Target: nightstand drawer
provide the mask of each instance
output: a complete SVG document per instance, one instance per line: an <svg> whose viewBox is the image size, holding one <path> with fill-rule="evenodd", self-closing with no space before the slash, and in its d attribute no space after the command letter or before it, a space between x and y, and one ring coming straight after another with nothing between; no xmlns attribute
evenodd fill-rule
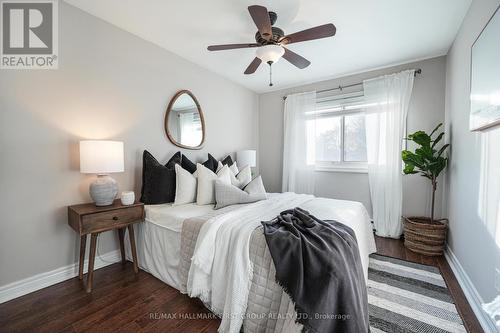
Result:
<svg viewBox="0 0 500 333"><path fill-rule="evenodd" d="M143 209L142 205L137 207L133 207L110 211L100 212L82 216L82 234L86 234L96 232L100 232L116 228L120 226L125 226L129 224L143 219Z"/></svg>

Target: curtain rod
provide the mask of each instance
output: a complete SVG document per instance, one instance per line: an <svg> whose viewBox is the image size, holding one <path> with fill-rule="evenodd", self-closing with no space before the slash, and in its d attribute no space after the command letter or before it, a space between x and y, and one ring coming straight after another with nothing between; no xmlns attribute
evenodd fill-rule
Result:
<svg viewBox="0 0 500 333"><path fill-rule="evenodd" d="M322 93L330 91L340 90L341 91L344 89L361 85L363 85L363 82L361 82L357 83L348 85L341 86L340 84L338 87L327 89L316 91L316 93ZM419 67L418 69L415 69L414 76L415 76L422 73L422 71ZM287 96L283 96L283 100L286 100Z"/></svg>

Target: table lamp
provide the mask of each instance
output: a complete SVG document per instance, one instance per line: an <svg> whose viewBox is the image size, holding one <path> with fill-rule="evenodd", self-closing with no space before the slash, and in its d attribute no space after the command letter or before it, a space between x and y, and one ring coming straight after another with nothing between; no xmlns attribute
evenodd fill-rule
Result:
<svg viewBox="0 0 500 333"><path fill-rule="evenodd" d="M243 151L238 151L236 155L236 159L239 170L240 169L244 168L245 166L256 167L256 151L254 150L241 150Z"/></svg>
<svg viewBox="0 0 500 333"><path fill-rule="evenodd" d="M116 181L107 174L124 171L124 153L123 142L116 141L96 140L85 140L80 142L80 172L97 174L97 179L89 185L89 191L90 195L96 206L104 206L111 205L116 197L118 192L118 186Z"/></svg>

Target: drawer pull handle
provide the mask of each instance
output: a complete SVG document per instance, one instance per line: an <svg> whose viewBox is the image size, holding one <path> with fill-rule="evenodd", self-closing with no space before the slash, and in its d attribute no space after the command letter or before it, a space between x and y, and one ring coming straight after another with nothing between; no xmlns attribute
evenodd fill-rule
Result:
<svg viewBox="0 0 500 333"><path fill-rule="evenodd" d="M113 218L114 221L117 221L118 219L117 215L116 217L115 215Z"/></svg>

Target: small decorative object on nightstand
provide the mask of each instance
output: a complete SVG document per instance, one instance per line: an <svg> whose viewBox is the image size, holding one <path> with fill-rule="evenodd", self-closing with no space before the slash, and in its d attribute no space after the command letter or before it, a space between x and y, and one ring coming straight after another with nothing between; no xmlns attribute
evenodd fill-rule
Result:
<svg viewBox="0 0 500 333"><path fill-rule="evenodd" d="M83 267L85 258L86 240L88 234L91 234L90 255L88 265L87 282L86 291L90 293L92 289L93 271L98 235L102 232L112 230L118 230L122 262L125 262L124 237L126 228L128 230L135 273L138 273L138 264L134 233L133 224L144 221L144 204L139 202L126 206L122 205L119 200L115 200L111 205L104 207L96 207L93 203L68 206L68 223L80 236L79 278L83 280Z"/></svg>
<svg viewBox="0 0 500 333"><path fill-rule="evenodd" d="M135 201L135 193L132 191L125 191L121 193L121 201L122 205L130 205L134 203Z"/></svg>
<svg viewBox="0 0 500 333"><path fill-rule="evenodd" d="M124 163L123 142L114 141L92 140L80 141L80 173L93 173L98 175L98 178L91 184L89 189L90 195L96 206L107 206L112 204L118 192L118 186L116 181L107 174L124 171Z"/></svg>

